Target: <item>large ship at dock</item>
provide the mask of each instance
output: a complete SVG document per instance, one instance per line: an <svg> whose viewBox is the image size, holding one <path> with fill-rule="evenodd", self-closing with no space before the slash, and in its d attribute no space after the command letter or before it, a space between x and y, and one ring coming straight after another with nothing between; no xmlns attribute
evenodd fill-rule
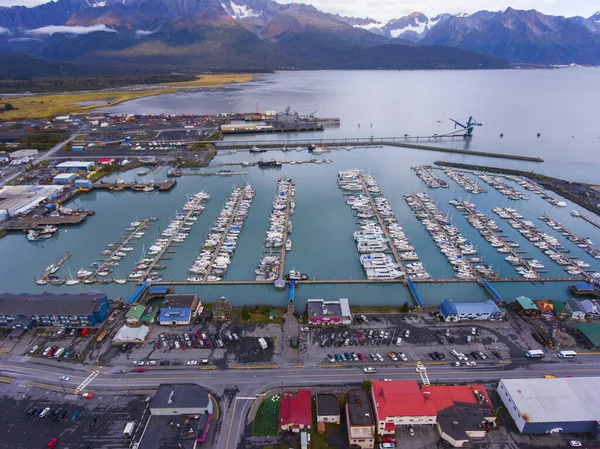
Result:
<svg viewBox="0 0 600 449"><path fill-rule="evenodd" d="M243 121L233 120L228 124L221 125L221 131L225 134L259 133L276 132L323 131L325 126L339 126L340 121L339 118L317 118L312 114L301 116L296 111L292 112L289 106L282 112L268 111L264 114L249 114L243 117Z"/></svg>

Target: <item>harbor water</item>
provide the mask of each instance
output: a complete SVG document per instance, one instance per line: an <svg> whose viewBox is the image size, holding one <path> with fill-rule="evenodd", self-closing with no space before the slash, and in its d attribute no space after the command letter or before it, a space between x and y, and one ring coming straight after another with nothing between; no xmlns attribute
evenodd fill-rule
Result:
<svg viewBox="0 0 600 449"><path fill-rule="evenodd" d="M294 151L253 154L246 151L220 151L206 172L224 168L219 164L275 158L285 162L313 159L332 159L331 163L284 164L282 168L228 167L248 173L236 176L197 176L198 171L187 170L170 192L93 191L79 195L69 207L95 210L82 226L62 229L58 235L42 242L28 243L24 234L12 234L0 239L0 279L3 291L16 293L104 291L111 297L128 299L137 288L136 283L63 286L37 286L34 279L69 250L72 254L57 274L68 278L101 257L108 244L122 238L130 222L150 216L158 217L112 274L113 278L126 278L132 268L193 193L203 190L212 197L190 231L189 237L165 257L162 280L186 280L188 268L199 253L205 237L234 186L249 183L257 191L225 280L250 280L261 257L277 181L280 176L292 177L296 185L296 208L293 216L292 249L286 256L285 270L297 269L312 279L365 279L352 233L356 229L352 212L336 182L337 171L356 167L374 176L413 246L433 278L453 278L454 270L401 196L411 192L427 192L501 277L519 277L516 271L449 202L454 198L471 200L501 227L506 238L519 243L524 256L537 259L546 267L542 277L565 276L565 271L491 210L496 206L510 206L564 244L570 255L589 262L591 270L600 271L600 263L538 218L545 213L581 237L588 237L600 247L600 230L569 213L579 207L567 201L567 207L555 207L529 191L530 200L512 201L472 174L468 175L488 192L472 196L438 169L436 173L450 185L449 189L429 189L410 168L440 160L519 168L582 181L597 181L599 133L588 116L598 116L599 93L592 85L600 80L598 69L554 71L445 72L316 72L267 75L257 82L217 91L186 92L137 100L107 109L113 112L164 113L202 112L228 112L230 100L234 110L252 111L258 98L261 109L283 109L288 103L300 112L317 112L318 116L340 116L343 125L321 132L290 136L295 138L389 136L441 133L452 129L447 119L472 115L484 123L470 143L444 141L442 145L543 157L544 164L456 155L394 147L341 149L320 155ZM295 295L301 309L307 298L349 298L352 305L398 305L413 301L407 289L399 284L302 284ZM224 296L237 305L258 303L286 306L289 291L276 291L272 285L204 285L174 287L177 293L193 292L206 302ZM418 284L417 289L425 305L435 305L448 298L457 301L484 301L489 295L476 283ZM523 294L534 298L568 299L567 283L495 282L492 286L509 301ZM140 177L137 170L112 175L104 180L165 181L165 167ZM547 91L566 96L565 89L578 101L578 110L571 115L572 104L559 111L548 106ZM464 83L470 84L472 95L465 95ZM511 83L522 92L508 94ZM520 186L509 179L505 182L523 192ZM564 122L559 129L555 122L561 118ZM569 156L565 162L565 149L568 144ZM563 103L553 97L557 108ZM501 140L496 133L505 132Z"/></svg>

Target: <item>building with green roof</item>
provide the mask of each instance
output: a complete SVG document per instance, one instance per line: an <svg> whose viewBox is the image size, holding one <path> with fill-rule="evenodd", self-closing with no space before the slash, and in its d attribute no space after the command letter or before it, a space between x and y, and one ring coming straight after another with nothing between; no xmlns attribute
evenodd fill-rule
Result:
<svg viewBox="0 0 600 449"><path fill-rule="evenodd" d="M554 307L553 311L555 316L558 318L565 319L567 318L569 314L564 302L559 300L553 300L552 302Z"/></svg>
<svg viewBox="0 0 600 449"><path fill-rule="evenodd" d="M573 325L575 326L586 341L587 344L595 348L600 347L600 324L593 322L591 323L577 323Z"/></svg>
<svg viewBox="0 0 600 449"><path fill-rule="evenodd" d="M521 297L516 298L515 307L517 311L521 314L525 316L532 317L538 317L541 313L537 305L528 297L524 296L519 296Z"/></svg>
<svg viewBox="0 0 600 449"><path fill-rule="evenodd" d="M134 304L128 311L125 316L127 324L133 325L148 324L153 323L155 319L159 309L158 307L146 306L139 304Z"/></svg>

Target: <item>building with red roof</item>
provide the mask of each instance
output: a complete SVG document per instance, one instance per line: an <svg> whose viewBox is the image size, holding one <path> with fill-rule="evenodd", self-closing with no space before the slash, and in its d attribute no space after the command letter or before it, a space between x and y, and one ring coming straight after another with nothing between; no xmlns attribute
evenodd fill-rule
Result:
<svg viewBox="0 0 600 449"><path fill-rule="evenodd" d="M397 426L436 425L442 438L455 447L462 447L472 439L485 437L487 427L495 424L495 414L488 395L483 385L449 386L428 386L421 388L416 381L408 380L398 380L396 381L372 381L372 387L371 392L379 434L394 434Z"/></svg>
<svg viewBox="0 0 600 449"><path fill-rule="evenodd" d="M312 413L311 392L308 390L299 390L295 393L289 392L283 392L280 401L280 429L284 431L289 431L298 432L302 429L310 429L312 424Z"/></svg>
<svg viewBox="0 0 600 449"><path fill-rule="evenodd" d="M98 161L99 164L103 165L107 165L115 163L117 161L113 158L100 158Z"/></svg>

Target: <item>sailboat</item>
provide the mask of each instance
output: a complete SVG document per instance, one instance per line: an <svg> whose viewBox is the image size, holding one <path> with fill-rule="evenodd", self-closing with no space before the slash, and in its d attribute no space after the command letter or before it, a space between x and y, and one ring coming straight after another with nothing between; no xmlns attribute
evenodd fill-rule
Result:
<svg viewBox="0 0 600 449"><path fill-rule="evenodd" d="M69 267L68 270L70 278L71 279L66 280L65 285L75 285L80 283L81 282L77 279L73 278L73 277Z"/></svg>

